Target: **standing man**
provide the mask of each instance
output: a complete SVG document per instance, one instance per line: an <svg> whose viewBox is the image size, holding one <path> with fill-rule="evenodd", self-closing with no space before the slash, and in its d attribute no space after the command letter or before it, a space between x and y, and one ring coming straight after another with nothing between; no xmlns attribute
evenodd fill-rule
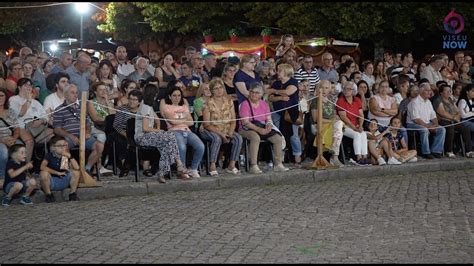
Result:
<svg viewBox="0 0 474 266"><path fill-rule="evenodd" d="M303 63L301 67L297 70L294 77L299 83L303 80L308 80L309 82L309 93L312 95L315 89L316 85L320 82L320 78L318 70L314 67L313 66L313 59L311 55L305 55L303 59Z"/></svg>
<svg viewBox="0 0 474 266"><path fill-rule="evenodd" d="M321 80L328 80L333 83L337 83L339 79L339 77L338 73L334 67L333 64L333 57L331 53L327 52L325 52L322 56L322 61L323 63L321 67L318 71L319 76Z"/></svg>
<svg viewBox="0 0 474 266"><path fill-rule="evenodd" d="M84 91L88 91L90 86L90 72L86 70L88 70L91 64L91 60L90 56L84 53L81 53L74 64L67 68L66 71L70 78L70 83L76 85L78 90L81 92Z"/></svg>
<svg viewBox="0 0 474 266"><path fill-rule="evenodd" d="M205 55L204 56L204 71L206 74L209 80L212 80L213 76L213 72L215 71L216 63L217 65L216 55L213 53L209 53Z"/></svg>
<svg viewBox="0 0 474 266"><path fill-rule="evenodd" d="M62 53L59 59L59 63L52 68L51 73L55 74L56 73L61 72L65 72L67 68L68 68L72 65L73 61L73 59L72 55L68 52L63 52L65 53Z"/></svg>
<svg viewBox="0 0 474 266"><path fill-rule="evenodd" d="M133 72L135 71L135 67L129 61L127 57L127 51L125 47L123 46L118 46L116 50L116 58L118 63L117 67L116 72L120 80L120 82L128 76Z"/></svg>

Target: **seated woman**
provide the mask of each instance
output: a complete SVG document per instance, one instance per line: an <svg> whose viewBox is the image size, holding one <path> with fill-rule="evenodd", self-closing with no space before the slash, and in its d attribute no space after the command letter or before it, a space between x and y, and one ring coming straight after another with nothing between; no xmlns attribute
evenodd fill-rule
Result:
<svg viewBox="0 0 474 266"><path fill-rule="evenodd" d="M331 83L327 80L323 80L318 84L315 91L322 90L323 104L322 109L323 114L322 127L323 143L323 147L328 150L332 155L330 159L330 163L334 166L340 166L344 165L338 159L340 149L340 145L342 140L343 134L343 123L336 114L336 108L334 104L336 98L331 92ZM311 111L312 122L315 124L319 123L318 118L318 111L317 98L313 99L310 107ZM313 146L317 146L316 139ZM315 134L317 132L312 132Z"/></svg>
<svg viewBox="0 0 474 266"><path fill-rule="evenodd" d="M121 84L119 91L119 95L115 100L115 106L118 107L128 104L128 99L129 93L133 90L139 89L138 88L138 84L132 80L124 79Z"/></svg>
<svg viewBox="0 0 474 266"><path fill-rule="evenodd" d="M472 151L471 134L470 129L462 123L458 123L461 121L461 114L458 108L455 104L451 99L451 87L446 84L440 86L439 91L439 96L434 99L433 103L433 107L436 111L440 127L441 126L445 126L446 132L444 147L445 152L449 158L456 158L455 154L453 153L454 137L455 130L460 132L464 140L466 146L466 150L471 153L465 155L468 157L474 157L474 153L469 151ZM454 126L449 126L453 124L457 124Z"/></svg>
<svg viewBox="0 0 474 266"><path fill-rule="evenodd" d="M417 162L417 150L408 150L408 146L404 139L402 132L399 130L402 125L400 118L396 117L393 117L390 122L389 134L384 135L389 142L391 148L393 152L393 157L402 163L409 162Z"/></svg>
<svg viewBox="0 0 474 266"><path fill-rule="evenodd" d="M375 165L375 161L381 166L387 164L387 163L383 157L384 153L388 158L388 165L398 165L402 163L396 159L390 145L389 141L383 137L388 133L389 129L388 126L385 131L381 132L378 131L378 121L375 119L371 119L368 127L369 131L367 131L368 144L368 148L372 158L372 164Z"/></svg>
<svg viewBox="0 0 474 266"><path fill-rule="evenodd" d="M357 158L357 164L362 165L366 165L370 164L367 158L368 151L367 136L363 129L364 115L363 116L362 104L359 98L353 96L354 83L349 81L343 84L343 88L342 95L338 99L336 104L337 106L337 111L340 118L344 123L345 128L343 135L353 139L354 152Z"/></svg>
<svg viewBox="0 0 474 266"><path fill-rule="evenodd" d="M130 118L134 117L137 112L143 97L141 92L138 90L134 90L129 93L128 100L128 104L120 106L114 119L113 125L114 131L112 134L113 139L115 140L116 146L116 154L119 165L120 170L119 177L127 176L130 168L127 150L128 141L127 140L127 122Z"/></svg>
<svg viewBox="0 0 474 266"><path fill-rule="evenodd" d="M259 81L251 84L249 91L249 98L241 103L240 108L241 125L239 131L242 136L250 141L250 150L249 154L250 166L250 173L257 174L262 173L258 166L258 151L261 138L272 132L272 126L271 113L268 105L265 101L261 99L264 93L262 84ZM289 169L283 166L282 147L282 137L278 134L274 134L266 138L269 141L273 144L273 149L274 171L288 171Z"/></svg>
<svg viewBox="0 0 474 266"><path fill-rule="evenodd" d="M236 117L232 98L226 94L224 82L219 78L213 78L209 84L212 96L208 100L203 110L203 125L201 128L201 134L202 138L211 142L210 155L210 172L211 176L217 175L216 164L218 157L220 148L223 143L231 143L232 145L230 160L226 173L240 174L240 171L234 166L239 157L240 152L242 145L242 138L239 134L235 132L236 122Z"/></svg>
<svg viewBox="0 0 474 266"><path fill-rule="evenodd" d="M190 178L186 173L186 170L179 156L178 146L176 136L171 132L160 130L160 122L156 114L150 104L153 104L156 93L150 93L145 90L144 95L153 96L151 97L144 97L143 101L141 102L137 112L137 117L135 121L135 140L138 145L143 146L151 146L157 148L160 153L159 168L157 173L159 183L166 183L164 177L171 169L170 165L176 162L178 171L180 178L186 180ZM147 86L146 90L158 89L155 86Z"/></svg>
<svg viewBox="0 0 474 266"><path fill-rule="evenodd" d="M164 101L160 101L160 113L166 120L168 130L174 133L176 137L178 145L179 153L182 162L185 163L186 159L187 144L191 145L194 150L191 169L188 173L191 177L198 178L200 177L198 169L204 153L205 148L203 143L197 135L191 131L189 127L193 125L193 120L187 103L184 99L181 89L174 87L169 91L168 96Z"/></svg>
<svg viewBox="0 0 474 266"><path fill-rule="evenodd" d="M385 127L388 126L390 119L398 113L398 107L394 97L388 95L390 89L388 81L382 81L379 85L378 93L370 98L369 103L369 108L368 119L375 119L380 123L378 124Z"/></svg>
<svg viewBox="0 0 474 266"><path fill-rule="evenodd" d="M461 92L458 100L457 103L461 116L461 120L465 126L469 128L471 132L471 137L473 133L474 135L474 85L470 84L463 88Z"/></svg>

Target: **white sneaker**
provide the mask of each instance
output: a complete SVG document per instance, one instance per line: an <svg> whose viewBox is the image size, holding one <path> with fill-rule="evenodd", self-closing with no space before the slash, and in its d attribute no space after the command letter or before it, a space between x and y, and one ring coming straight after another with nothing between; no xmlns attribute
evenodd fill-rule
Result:
<svg viewBox="0 0 474 266"><path fill-rule="evenodd" d="M452 158L456 158L456 155L455 154L451 152L447 152L447 157Z"/></svg>
<svg viewBox="0 0 474 266"><path fill-rule="evenodd" d="M466 157L469 158L474 158L474 152L472 151L467 153L466 152Z"/></svg>
<svg viewBox="0 0 474 266"><path fill-rule="evenodd" d="M388 164L391 165L398 165L403 164L395 158L394 157L390 157L388 161Z"/></svg>
<svg viewBox="0 0 474 266"><path fill-rule="evenodd" d="M268 171L272 171L274 167L273 162L271 161L267 163L265 170Z"/></svg>
<svg viewBox="0 0 474 266"><path fill-rule="evenodd" d="M343 164L339 161L338 157L332 156L330 159L330 163L331 165L341 167Z"/></svg>
<svg viewBox="0 0 474 266"><path fill-rule="evenodd" d="M418 161L418 160L416 156L407 161L408 162L413 163Z"/></svg>
<svg viewBox="0 0 474 266"><path fill-rule="evenodd" d="M106 169L106 168L102 166L99 171L101 175L112 174L113 172L112 170Z"/></svg>
<svg viewBox="0 0 474 266"><path fill-rule="evenodd" d="M381 165L385 165L388 163L381 157L379 157L378 161L378 165L383 166Z"/></svg>
<svg viewBox="0 0 474 266"><path fill-rule="evenodd" d="M200 175L198 171L196 170L190 170L189 172L188 170L188 175L193 178L200 178Z"/></svg>

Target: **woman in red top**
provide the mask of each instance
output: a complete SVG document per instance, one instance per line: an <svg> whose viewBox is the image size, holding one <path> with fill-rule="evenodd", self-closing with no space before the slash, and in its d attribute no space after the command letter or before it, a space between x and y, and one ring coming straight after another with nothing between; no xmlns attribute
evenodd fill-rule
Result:
<svg viewBox="0 0 474 266"><path fill-rule="evenodd" d="M361 100L357 97L353 97L354 90L356 89L353 82L347 82L343 84L343 94L338 99L336 109L341 119L344 123L344 136L346 136L353 139L354 152L357 158L357 164L366 165L370 163L367 157L368 151L367 140L367 136L363 128L364 117Z"/></svg>

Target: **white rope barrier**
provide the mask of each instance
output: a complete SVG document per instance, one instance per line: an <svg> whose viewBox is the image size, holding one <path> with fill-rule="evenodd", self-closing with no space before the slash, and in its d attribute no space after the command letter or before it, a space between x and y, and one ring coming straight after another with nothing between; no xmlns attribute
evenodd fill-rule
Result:
<svg viewBox="0 0 474 266"><path fill-rule="evenodd" d="M141 115L129 112L124 111L114 108L89 100L87 101L102 107L111 109L117 112L120 112L131 115L131 116L140 117L151 119L157 119L165 121L180 122L191 122L191 121L185 120L165 119L166 118L153 117L146 115ZM226 123L236 121L238 121L249 118L238 118L234 119L223 120L201 121L192 121L192 122L204 123L204 122L213 123ZM351 114L368 122L371 120L360 116L359 114L355 114L348 110L340 106L336 103L326 98L327 101L333 104L346 112ZM254 115L254 117L268 116L269 115L287 110L300 105L300 103L275 111L268 113L258 115ZM467 121L474 120L474 117L445 126L440 126L429 128L432 129L445 128L454 126L465 123ZM77 103L72 103L60 109L56 110L45 116L41 116L36 118L30 121L35 121L39 119L46 118L56 113ZM20 126L20 124L15 124L8 127L0 127L0 130L11 128L15 128ZM426 129L404 128L408 131L422 131ZM393 129L403 129L397 127L387 126L377 123L378 126L387 127ZM319 96L315 96L305 100L309 102L318 97Z"/></svg>
<svg viewBox="0 0 474 266"><path fill-rule="evenodd" d="M371 122L370 119L366 119L365 117L362 117L358 114L355 114L348 110L338 105L337 104L337 103L327 99L327 101L328 101L346 112L351 114L359 118L359 119L362 118L364 121ZM428 128L430 129L434 129L445 128L454 126L465 123L467 121L473 120L474 118L474 117L471 117L471 118L458 122L448 125L444 126L440 126ZM389 125L387 126L377 123L378 126L387 127L393 129L397 129L397 130L405 128L407 131L423 131L427 129L408 128L401 127L403 128L393 127Z"/></svg>
<svg viewBox="0 0 474 266"><path fill-rule="evenodd" d="M65 109L75 104L77 104L77 102L75 102L63 107L48 114L41 116L35 118L28 121L29 122L35 121L44 118L48 118L55 113ZM20 123L18 124L11 125L7 127L0 127L0 131L1 130L12 128L15 128L20 127L21 124Z"/></svg>
<svg viewBox="0 0 474 266"><path fill-rule="evenodd" d="M145 115L141 115L124 111L104 105L88 100L88 102L90 102L99 106L106 108L108 108L117 112L120 112L128 114L133 116L138 117L157 119L165 121L182 122L197 122L202 123L206 122L211 123L224 123L246 119L249 119L247 118L240 118L224 120L199 121L197 121L191 120L193 121L185 120L180 120L168 119L156 117L152 117ZM281 112L292 108L300 105L300 103L294 105L275 111L273 111L268 113L257 115L252 116L254 117L258 117L272 115L270 114ZM312 101L312 100L317 98L317 96L315 96L305 101Z"/></svg>

